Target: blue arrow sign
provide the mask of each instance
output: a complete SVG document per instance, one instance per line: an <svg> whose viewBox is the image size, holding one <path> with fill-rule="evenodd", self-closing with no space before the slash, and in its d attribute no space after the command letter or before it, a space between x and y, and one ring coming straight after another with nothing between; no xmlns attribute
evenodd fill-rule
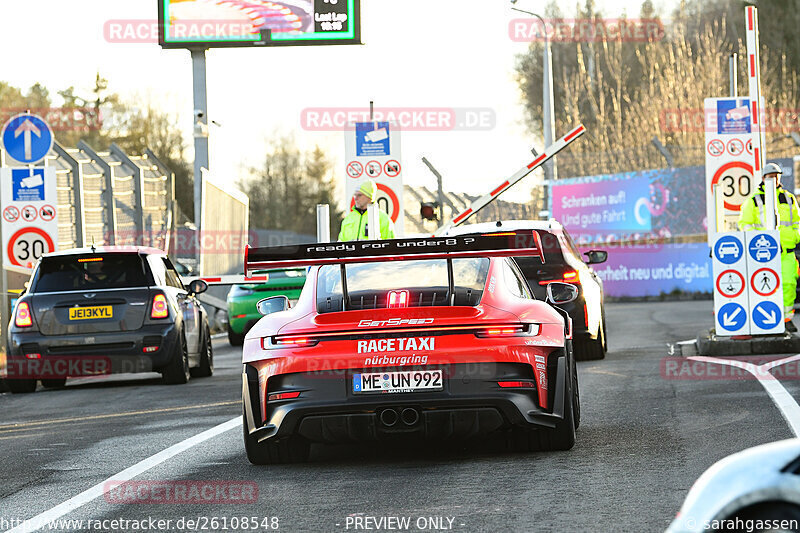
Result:
<svg viewBox="0 0 800 533"><path fill-rule="evenodd" d="M772 301L765 301L758 304L753 308L752 315L753 322L761 329L767 330L775 328L780 324L782 317L782 313L780 307Z"/></svg>
<svg viewBox="0 0 800 533"><path fill-rule="evenodd" d="M26 164L35 163L44 158L51 149L53 144L53 135L49 125L40 117L30 114L20 114L8 120L4 126L0 137L8 155L18 162Z"/></svg>
<svg viewBox="0 0 800 533"><path fill-rule="evenodd" d="M734 332L743 328L747 318L747 313L741 305L736 303L729 303L722 306L719 310L717 318L717 324L727 331Z"/></svg>
<svg viewBox="0 0 800 533"><path fill-rule="evenodd" d="M777 241L769 234L763 233L752 239L749 245L749 252L751 257L757 262L764 263L771 261L779 252L779 247Z"/></svg>
<svg viewBox="0 0 800 533"><path fill-rule="evenodd" d="M731 235L725 235L718 239L714 246L714 254L717 260L724 264L733 264L740 260L744 251L744 246L741 240Z"/></svg>

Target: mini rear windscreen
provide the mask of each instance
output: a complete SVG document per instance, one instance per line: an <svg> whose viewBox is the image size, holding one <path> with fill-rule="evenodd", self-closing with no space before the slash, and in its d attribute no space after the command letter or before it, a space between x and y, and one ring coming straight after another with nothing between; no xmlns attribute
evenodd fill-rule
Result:
<svg viewBox="0 0 800 533"><path fill-rule="evenodd" d="M43 259L39 268L34 288L34 292L56 292L74 290L87 290L136 287L148 287L148 279L142 260L138 254L110 254L103 256L64 256L48 257Z"/></svg>

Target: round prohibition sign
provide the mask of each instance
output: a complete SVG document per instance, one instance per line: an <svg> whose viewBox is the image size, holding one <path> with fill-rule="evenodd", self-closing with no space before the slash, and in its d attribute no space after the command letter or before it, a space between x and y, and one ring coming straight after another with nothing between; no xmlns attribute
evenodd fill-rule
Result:
<svg viewBox="0 0 800 533"><path fill-rule="evenodd" d="M55 251L54 243L49 234L40 228L34 227L25 227L14 233L8 242L7 251L7 256L11 264L22 267L27 267L32 264L44 254Z"/></svg>
<svg viewBox="0 0 800 533"><path fill-rule="evenodd" d="M725 149L725 145L721 140L717 139L712 139L707 145L707 150L710 155L715 157L720 156L724 153Z"/></svg>
<svg viewBox="0 0 800 533"><path fill-rule="evenodd" d="M347 173L349 177L353 178L357 178L361 176L363 172L363 167L361 163L357 161L350 161L347 166Z"/></svg>
<svg viewBox="0 0 800 533"><path fill-rule="evenodd" d="M718 277L716 281L716 286L718 293L727 298L734 298L740 295L744 291L745 285L745 281L743 276L740 272L730 269L722 272Z"/></svg>
<svg viewBox="0 0 800 533"><path fill-rule="evenodd" d="M775 270L765 267L755 271L751 277L751 286L754 292L759 295L765 297L773 295L780 287L780 279Z"/></svg>
<svg viewBox="0 0 800 533"><path fill-rule="evenodd" d="M374 178L380 175L382 171L382 166L378 161L372 160L367 163L365 169L366 169L366 173L369 177Z"/></svg>
<svg viewBox="0 0 800 533"><path fill-rule="evenodd" d="M14 206L7 206L3 211L3 218L8 222L15 222L19 219L20 213L18 208Z"/></svg>
<svg viewBox="0 0 800 533"><path fill-rule="evenodd" d="M400 174L401 168L400 163L396 160L388 160L384 165L384 173L389 177L396 177Z"/></svg>
<svg viewBox="0 0 800 533"><path fill-rule="evenodd" d="M42 220L47 221L51 221L55 218L56 214L56 210L52 205L46 204L39 209L39 215Z"/></svg>
<svg viewBox="0 0 800 533"><path fill-rule="evenodd" d="M729 210L737 212L741 210L741 205L750 196L753 189L753 167L747 163L740 161L734 161L722 165L715 173L711 182L711 189L710 193L713 195L715 185L722 181L724 201L724 207ZM734 176L734 171L738 176L738 181ZM739 203L734 203L738 200Z"/></svg>
<svg viewBox="0 0 800 533"><path fill-rule="evenodd" d="M31 205L26 205L22 208L21 213L22 219L26 222L31 222L35 220L38 216L38 210Z"/></svg>
<svg viewBox="0 0 800 533"><path fill-rule="evenodd" d="M726 146L728 153L733 156L739 156L745 151L744 144L740 139L735 138L728 141Z"/></svg>

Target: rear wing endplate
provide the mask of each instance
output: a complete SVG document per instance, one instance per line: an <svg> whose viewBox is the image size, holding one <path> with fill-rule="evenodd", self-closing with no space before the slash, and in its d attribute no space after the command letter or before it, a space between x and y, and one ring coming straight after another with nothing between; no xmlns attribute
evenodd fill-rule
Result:
<svg viewBox="0 0 800 533"><path fill-rule="evenodd" d="M446 237L337 242L331 243L313 243L285 246L252 248L248 245L245 249L244 263L246 276L263 269L318 265L378 262L469 257L492 257L535 256L545 262L539 235L535 230L504 232Z"/></svg>

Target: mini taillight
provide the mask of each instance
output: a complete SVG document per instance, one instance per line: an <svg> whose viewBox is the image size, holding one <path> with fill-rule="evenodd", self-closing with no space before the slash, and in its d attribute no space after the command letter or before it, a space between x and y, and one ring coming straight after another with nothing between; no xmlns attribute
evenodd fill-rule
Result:
<svg viewBox="0 0 800 533"><path fill-rule="evenodd" d="M286 392L284 393L276 393L268 395L268 401L282 400L287 399L291 399L299 397L300 392Z"/></svg>
<svg viewBox="0 0 800 533"><path fill-rule="evenodd" d="M315 346L320 341L317 339L306 337L264 337L262 340L262 349L272 349Z"/></svg>
<svg viewBox="0 0 800 533"><path fill-rule="evenodd" d="M497 381L498 385L502 388L535 388L534 382L524 381Z"/></svg>
<svg viewBox="0 0 800 533"><path fill-rule="evenodd" d="M408 306L409 296L409 290L393 290L388 292L388 308L399 308Z"/></svg>
<svg viewBox="0 0 800 533"><path fill-rule="evenodd" d="M21 302L16 305L15 324L18 327L31 327L33 324L29 304L26 302Z"/></svg>
<svg viewBox="0 0 800 533"><path fill-rule="evenodd" d="M580 284L580 276L578 271L573 270L569 270L564 273L561 278L557 279L541 280L539 282L540 285L548 285L549 283L558 282L565 283Z"/></svg>
<svg viewBox="0 0 800 533"><path fill-rule="evenodd" d="M151 353L157 351L159 348L159 346L146 346L144 347L143 348L143 353Z"/></svg>
<svg viewBox="0 0 800 533"><path fill-rule="evenodd" d="M156 294L153 299L151 311L151 319L159 319L168 318L169 316L168 304L167 303L166 296L162 294Z"/></svg>
<svg viewBox="0 0 800 533"><path fill-rule="evenodd" d="M25 356L28 359L40 359L41 357L40 353L26 353Z"/></svg>

